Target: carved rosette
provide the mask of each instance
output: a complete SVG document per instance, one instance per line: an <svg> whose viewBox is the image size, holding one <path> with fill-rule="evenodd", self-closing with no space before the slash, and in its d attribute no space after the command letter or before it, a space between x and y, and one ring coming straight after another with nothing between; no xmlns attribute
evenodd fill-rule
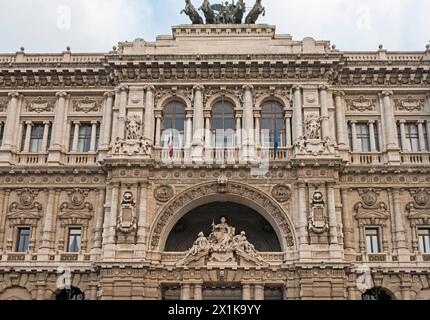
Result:
<svg viewBox="0 0 430 320"><path fill-rule="evenodd" d="M250 186L237 182L229 181L225 193L244 198L262 207L266 212L272 216L285 239L288 247L293 248L295 244L294 236L288 216L285 213L273 199L264 193ZM190 189L179 195L165 207L162 210L154 224L151 236L151 242L152 249L156 250L160 243L161 237L169 220L183 207L197 199L216 194L220 194L219 184L217 180L209 183L198 185Z"/></svg>
<svg viewBox="0 0 430 320"><path fill-rule="evenodd" d="M172 186L168 185L163 185L156 187L154 190L154 197L157 201L162 202L168 202L174 195L174 190Z"/></svg>
<svg viewBox="0 0 430 320"><path fill-rule="evenodd" d="M134 196L131 191L126 191L122 196L121 207L117 223L117 230L124 234L129 234L137 231L137 218L135 208L136 205Z"/></svg>

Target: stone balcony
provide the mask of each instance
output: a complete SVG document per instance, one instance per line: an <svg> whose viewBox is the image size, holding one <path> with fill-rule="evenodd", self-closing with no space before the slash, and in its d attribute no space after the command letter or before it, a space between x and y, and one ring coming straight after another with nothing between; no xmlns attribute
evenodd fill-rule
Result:
<svg viewBox="0 0 430 320"><path fill-rule="evenodd" d="M354 152L350 154L350 165L361 165L365 166L370 165L383 165L387 163L385 154L378 152ZM414 153L410 152L400 152L400 159L402 165L430 165L430 152L418 152Z"/></svg>
<svg viewBox="0 0 430 320"><path fill-rule="evenodd" d="M49 152L44 152L42 153L18 153L13 155L12 160L15 165L20 166L36 166L47 165L49 160ZM98 165L97 157L97 153L69 153L62 156L62 161L60 162L64 165L77 166L86 165L84 166L93 165Z"/></svg>

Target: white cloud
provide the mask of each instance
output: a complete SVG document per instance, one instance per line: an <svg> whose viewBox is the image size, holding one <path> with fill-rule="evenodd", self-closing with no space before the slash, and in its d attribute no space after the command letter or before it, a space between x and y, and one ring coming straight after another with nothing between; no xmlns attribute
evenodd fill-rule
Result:
<svg viewBox="0 0 430 320"><path fill-rule="evenodd" d="M184 6L184 0L3 0L0 15L0 29L1 34L0 52L16 52L20 46L24 46L28 52L60 52L69 44L74 52L105 52L119 41L131 40L141 37L151 41L159 34L171 33L170 26L181 23L188 23L187 17L178 13ZM426 18L430 10L430 1L424 0L262 0L267 12L260 22L277 25L277 33L287 33L299 40L308 36L321 40L331 40L340 50L376 50L380 43L390 50L423 50L430 39L430 19ZM70 29L67 28L68 21L62 8L70 8ZM195 6L199 7L202 0L192 0ZM255 0L246 0L248 6L252 6ZM213 3L226 0L212 0Z"/></svg>

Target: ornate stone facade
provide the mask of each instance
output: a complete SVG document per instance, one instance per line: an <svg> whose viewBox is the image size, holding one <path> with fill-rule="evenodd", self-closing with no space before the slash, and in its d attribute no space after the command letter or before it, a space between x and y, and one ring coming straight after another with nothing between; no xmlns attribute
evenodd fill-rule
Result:
<svg viewBox="0 0 430 320"><path fill-rule="evenodd" d="M0 299L54 299L63 295L59 280L67 278L71 286L84 294L86 299L206 299L229 294L247 299L361 299L368 289L383 290L394 299L430 299L430 255L426 233L430 231L430 48L422 52L388 52L382 48L373 52L344 52L331 47L329 42L306 38L299 42L286 35L277 35L273 26L254 24L219 24L219 13L214 24L173 27L173 35L160 37L153 43L141 39L122 43L108 54L76 54L69 52L36 56L22 52L0 56ZM194 211L194 221L185 219Z"/></svg>

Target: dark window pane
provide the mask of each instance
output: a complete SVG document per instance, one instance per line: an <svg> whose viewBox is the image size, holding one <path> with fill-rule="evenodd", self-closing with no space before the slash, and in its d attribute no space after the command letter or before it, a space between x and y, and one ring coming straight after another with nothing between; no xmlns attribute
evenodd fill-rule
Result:
<svg viewBox="0 0 430 320"><path fill-rule="evenodd" d="M76 253L80 252L81 244L81 228L70 228L69 230L68 245L68 249L67 251L71 253Z"/></svg>
<svg viewBox="0 0 430 320"><path fill-rule="evenodd" d="M268 147L273 148L275 141L275 130L277 131L278 137L278 143L279 147L285 147L286 136L284 114L283 108L278 102L274 101L270 101L263 104L262 109L261 130L268 130L268 135L264 132L261 139L264 147Z"/></svg>
<svg viewBox="0 0 430 320"><path fill-rule="evenodd" d="M30 241L31 229L29 228L18 228L18 232L17 245L16 251L21 253L26 252L29 250Z"/></svg>

